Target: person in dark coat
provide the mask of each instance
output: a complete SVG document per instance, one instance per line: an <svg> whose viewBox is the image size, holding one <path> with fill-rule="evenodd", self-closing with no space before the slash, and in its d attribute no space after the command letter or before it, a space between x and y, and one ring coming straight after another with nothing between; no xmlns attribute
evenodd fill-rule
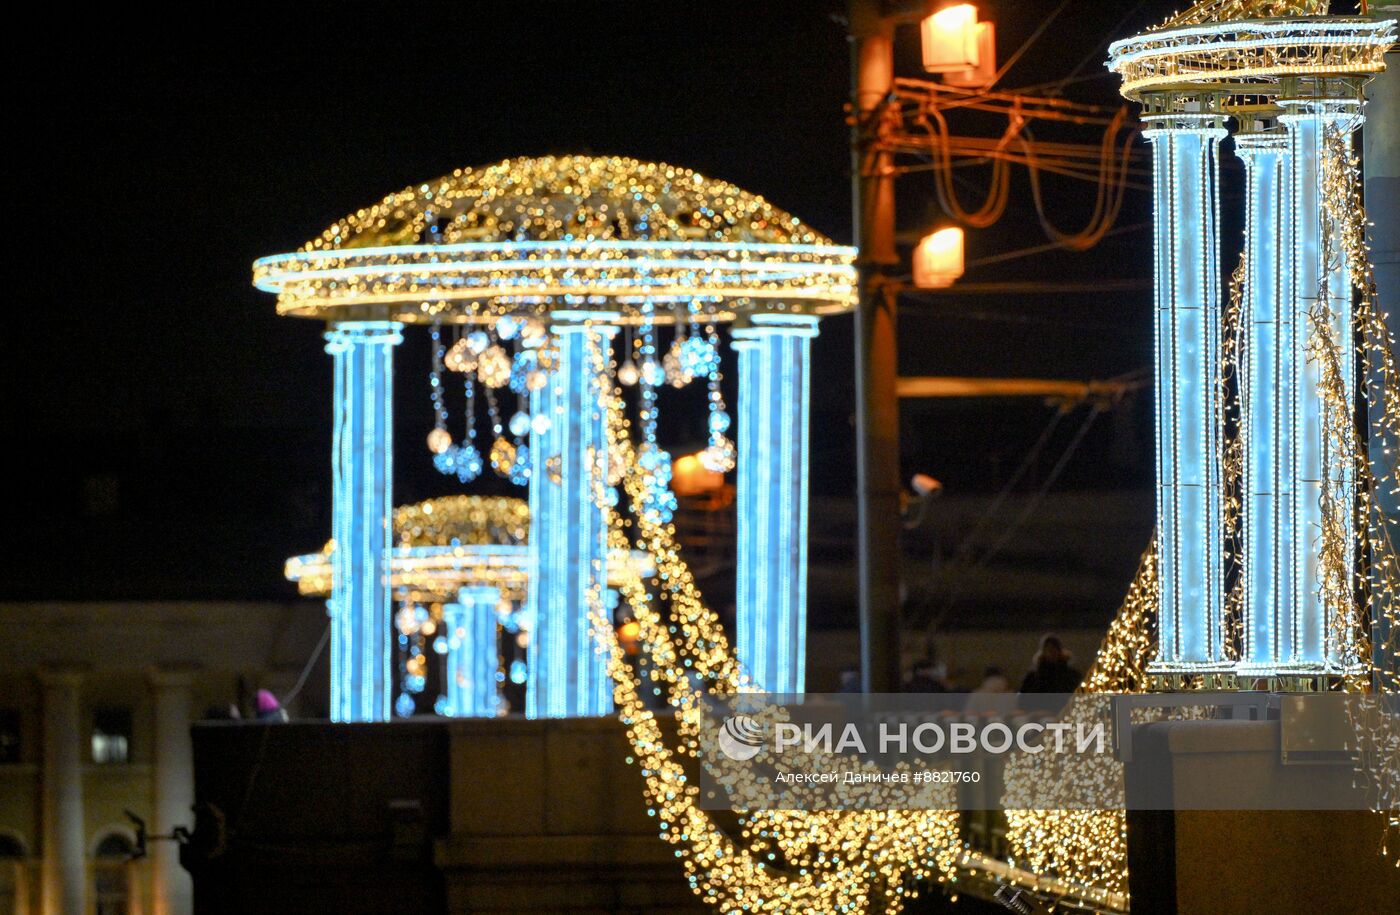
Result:
<svg viewBox="0 0 1400 915"><path fill-rule="evenodd" d="M915 663L912 669L910 677L905 683L904 691L910 693L942 693L947 691L937 666L931 658L921 660Z"/></svg>
<svg viewBox="0 0 1400 915"><path fill-rule="evenodd" d="M1033 660L1032 668L1024 677L1020 688L1022 708L1031 711L1057 711L1062 704L1059 699L1049 698L1047 694L1072 694L1079 686L1082 680L1082 673L1070 665L1070 656L1056 635L1048 634L1042 638L1039 650Z"/></svg>

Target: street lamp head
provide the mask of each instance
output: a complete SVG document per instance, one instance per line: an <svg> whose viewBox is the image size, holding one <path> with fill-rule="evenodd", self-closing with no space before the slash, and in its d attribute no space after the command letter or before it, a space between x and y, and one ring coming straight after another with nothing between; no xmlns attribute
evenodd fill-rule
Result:
<svg viewBox="0 0 1400 915"><path fill-rule="evenodd" d="M977 50L977 64L969 69L952 71L944 73L944 81L947 85L964 88L984 89L992 85L996 77L995 26L990 20L975 23L973 37Z"/></svg>
<svg viewBox="0 0 1400 915"><path fill-rule="evenodd" d="M937 230L921 239L913 254L913 282L917 288L946 288L964 274L964 230L955 226Z"/></svg>
<svg viewBox="0 0 1400 915"><path fill-rule="evenodd" d="M922 20L920 26L923 66L926 71L933 73L948 73L973 70L979 67L980 57L977 23L978 10L971 3L960 3L945 7Z"/></svg>
<svg viewBox="0 0 1400 915"><path fill-rule="evenodd" d="M930 475L922 473L917 473L912 478L910 482L915 493L921 497L927 497L941 493L943 489L943 483Z"/></svg>

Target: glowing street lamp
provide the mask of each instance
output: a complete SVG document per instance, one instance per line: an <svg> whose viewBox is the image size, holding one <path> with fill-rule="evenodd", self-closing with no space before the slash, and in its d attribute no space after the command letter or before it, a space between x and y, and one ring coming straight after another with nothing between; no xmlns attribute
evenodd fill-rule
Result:
<svg viewBox="0 0 1400 915"><path fill-rule="evenodd" d="M995 29L993 22L976 22L974 29L974 39L976 46L977 65L968 69L945 72L943 81L950 86L979 89L989 87L994 82L996 74Z"/></svg>
<svg viewBox="0 0 1400 915"><path fill-rule="evenodd" d="M981 59L976 6L968 3L962 3L943 8L922 20L920 25L923 65L925 70L932 73L950 73L978 69Z"/></svg>
<svg viewBox="0 0 1400 915"><path fill-rule="evenodd" d="M934 232L921 239L914 252L912 260L914 285L919 288L931 289L948 287L964 274L964 230L959 227L948 227Z"/></svg>

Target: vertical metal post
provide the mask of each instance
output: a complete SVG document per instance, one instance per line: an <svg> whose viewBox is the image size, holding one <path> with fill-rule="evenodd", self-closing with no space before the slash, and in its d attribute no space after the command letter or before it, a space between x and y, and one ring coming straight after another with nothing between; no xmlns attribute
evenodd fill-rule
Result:
<svg viewBox="0 0 1400 915"><path fill-rule="evenodd" d="M865 692L894 692L899 685L899 454L897 382L896 305L892 288L885 282L884 269L897 262L894 241L894 183L891 155L879 148L878 139L883 106L893 84L893 20L883 15L878 0L851 0L849 21L853 40L852 173L854 240L857 246L860 296L856 317L857 523L861 676Z"/></svg>

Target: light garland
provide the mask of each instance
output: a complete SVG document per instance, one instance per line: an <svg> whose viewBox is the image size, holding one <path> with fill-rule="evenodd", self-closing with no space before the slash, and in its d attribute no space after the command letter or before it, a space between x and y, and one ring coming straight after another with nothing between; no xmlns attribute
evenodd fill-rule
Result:
<svg viewBox="0 0 1400 915"><path fill-rule="evenodd" d="M1327 253L1348 263L1351 288L1356 292L1351 324L1361 342L1359 349L1364 397L1371 409L1370 433L1378 442L1383 464L1378 474L1361 442L1353 417L1339 408L1351 402L1352 385L1336 340L1321 331L1330 324L1328 284L1331 271L1324 271L1314 319L1318 328L1313 354L1322 363L1321 392L1327 407L1328 436L1340 445L1329 451L1331 474L1355 480L1352 504L1330 501L1325 506L1324 551L1324 582L1338 590L1342 581L1350 582L1353 566L1371 605L1356 605L1352 592L1332 595L1329 625L1333 638L1354 638L1359 659L1369 676L1352 678L1346 685L1353 691L1370 691L1373 696L1350 708L1358 745L1358 771L1368 773L1373 808L1386 823L1384 853L1392 856L1400 869L1396 840L1400 838L1400 716L1376 703L1375 697L1393 698L1400 693L1400 552L1395 539L1400 520L1387 516L1379 501L1380 493L1395 494L1400 485L1396 446L1400 441L1400 368L1397 364L1397 346L1379 306L1366 235L1367 222L1355 155L1343 130L1334 128L1324 138L1321 161L1323 238L1338 249ZM1343 538L1350 531L1364 531L1359 544ZM1370 634L1378 629L1383 634L1377 643ZM1372 626L1362 624L1369 616Z"/></svg>
<svg viewBox="0 0 1400 915"><path fill-rule="evenodd" d="M1400 693L1400 675L1393 660L1400 656L1400 570L1394 536L1396 521L1383 515L1375 496L1397 488L1396 443L1400 441L1400 370L1396 361L1396 344L1376 306L1375 285L1365 239L1365 219L1354 157L1341 129L1331 129L1320 164L1324 246L1337 245L1340 251L1327 251L1323 264L1343 258L1352 266L1349 279L1358 293L1352 324L1362 342L1359 349L1367 402L1375 409L1370 434L1379 439L1387 465L1376 475L1362 447L1351 409L1351 386L1327 305L1331 268L1320 272L1319 308L1314 309L1309 357L1321 364L1320 383L1331 479L1355 479L1353 504L1324 496L1323 582L1328 591L1330 642L1355 646L1351 656L1365 664L1372 689L1384 695ZM1127 893L1125 817L1121 811L1007 810L1009 838L1015 857L1036 871L1056 874L1071 882ZM1146 666L1153 655L1160 594L1154 551L1150 549L1080 691L1093 692L1138 692L1147 688ZM1358 771L1368 773L1374 808L1387 824L1385 853L1393 855L1400 830L1400 723L1365 702L1352 710L1359 748ZM1070 794L1089 785L1114 785L1122 766L1021 757L1008 763L1006 803L1011 806L1018 795L1043 797L1029 787L1050 784ZM1243 260L1232 284L1221 363L1220 385L1228 393L1227 375L1239 364L1238 341L1229 327L1238 320L1248 262ZM1344 588L1359 553L1361 579L1386 640L1380 647L1369 644L1364 610ZM1236 450L1226 448L1224 472L1228 493L1241 471ZM1366 688L1368 677L1350 676L1342 684L1353 691ZM1201 678L1183 678L1178 685L1190 689L1206 685ZM1226 531L1234 529L1231 506L1226 502ZM1219 417L1223 422L1234 407L1225 404ZM1227 607L1235 604L1237 589L1228 598ZM1360 540L1347 531L1367 531Z"/></svg>
<svg viewBox="0 0 1400 915"><path fill-rule="evenodd" d="M513 159L410 187L337 222L300 251L261 259L254 266L254 285L277 294L279 314L333 319L370 309L414 324L438 320L492 324L502 316L545 317L556 308L605 305L630 324L639 320L643 301L702 305L706 318L725 321L750 310L826 314L847 311L855 305L854 249L835 244L760 197L683 168L619 157L566 156Z"/></svg>
<svg viewBox="0 0 1400 915"><path fill-rule="evenodd" d="M1153 147L1155 335L1157 398L1156 433L1159 572L1161 596L1160 653L1156 665L1167 677L1189 672L1218 670L1223 659L1222 602L1224 597L1222 439L1221 418L1218 205L1218 143L1226 134L1218 112L1173 113L1147 116L1150 126L1144 133Z"/></svg>
<svg viewBox="0 0 1400 915"><path fill-rule="evenodd" d="M1009 760L1004 773L1007 834L1013 859L1039 874L1053 874L1072 884L1127 896L1126 816L1122 810L1030 809L1016 806L1020 798L1043 800L1047 789L1062 792L1073 806L1085 806L1073 800L1082 797L1100 797L1122 790L1123 765L1110 758L1077 757L1060 759L1047 755L1016 754ZM1154 543L1143 555L1137 573L1078 692L1082 694L1140 693L1148 688L1147 668L1157 649L1156 625L1160 603L1160 583L1157 573L1157 551ZM1073 702L1072 715L1087 715L1091 710L1089 702Z"/></svg>
<svg viewBox="0 0 1400 915"><path fill-rule="evenodd" d="M1245 419L1238 394L1243 383L1240 372L1245 322L1245 290L1249 267L1248 251L1244 251L1230 280L1225 308L1221 318L1221 352L1217 385L1217 414L1215 422L1221 441L1221 488L1220 497L1223 580L1232 581L1221 607L1221 657L1235 663L1241 659L1244 640L1244 610L1246 591L1243 571L1247 561L1242 545L1242 528L1251 517L1244 510Z"/></svg>
<svg viewBox="0 0 1400 915"><path fill-rule="evenodd" d="M723 911L773 912L810 911L837 912L898 911L924 879L955 880L954 867L961 854L955 810L870 810L839 812L753 810L741 818L737 837L727 832L698 805L698 788L691 782L682 760L697 758L704 707L702 685L723 696L746 688L747 681L734 659L718 617L706 606L676 543L674 526L649 504L652 472L635 455L620 397L614 392L609 410L609 445L627 470L614 480L625 489L632 519L615 510L608 479L596 480L597 502L608 518L611 549L626 549L632 534L656 562L656 571L648 583L638 579L621 585L622 596L637 622L650 664L646 675L675 711L677 735L674 749L641 697L644 682L626 660L603 606L601 588L589 595L595 634L609 654L616 703L643 778L651 813L658 819L663 838L675 845L692 887L701 899ZM601 373L605 356L599 346L594 352Z"/></svg>
<svg viewBox="0 0 1400 915"><path fill-rule="evenodd" d="M343 547L331 557L334 572L329 581L331 716L333 721L387 720L390 716L391 597L388 576L382 565L391 538L393 421L393 349L402 341L401 325L390 321L353 321L332 325L323 336L334 363L332 473L332 538Z"/></svg>
<svg viewBox="0 0 1400 915"><path fill-rule="evenodd" d="M1236 85L1241 92L1260 91L1268 84L1290 76L1375 73L1385 69L1384 54L1394 42L1395 20L1330 17L1271 20L1230 20L1158 30L1115 42L1109 46L1109 68L1123 78L1122 94L1141 101L1144 93L1166 91L1219 93L1226 85Z"/></svg>
<svg viewBox="0 0 1400 915"><path fill-rule="evenodd" d="M469 495L454 495L397 507L394 512L394 527L397 545L401 547L501 544L523 544L528 540L529 510L527 501L518 498Z"/></svg>
<svg viewBox="0 0 1400 915"><path fill-rule="evenodd" d="M1237 20L1279 18L1301 16L1326 15L1331 0L1203 0L1182 13L1169 17L1158 29L1164 29Z"/></svg>
<svg viewBox="0 0 1400 915"><path fill-rule="evenodd" d="M1289 369L1295 327L1292 319L1294 290L1290 251L1293 213L1286 179L1290 166L1288 137L1273 128L1264 128L1262 118L1241 118L1248 131L1236 135L1235 149L1246 166L1247 206L1244 250L1232 285L1230 311L1239 324L1239 333L1226 341L1236 347L1240 390L1239 435L1229 443L1226 472L1239 481L1239 496L1248 507L1235 548L1239 550L1239 576L1229 607L1240 615L1242 666L1265 671L1287 658L1292 639L1284 640L1285 621L1292 619L1291 540L1292 479L1287 463L1277 457L1291 440L1291 421L1297 406L1299 381Z"/></svg>

